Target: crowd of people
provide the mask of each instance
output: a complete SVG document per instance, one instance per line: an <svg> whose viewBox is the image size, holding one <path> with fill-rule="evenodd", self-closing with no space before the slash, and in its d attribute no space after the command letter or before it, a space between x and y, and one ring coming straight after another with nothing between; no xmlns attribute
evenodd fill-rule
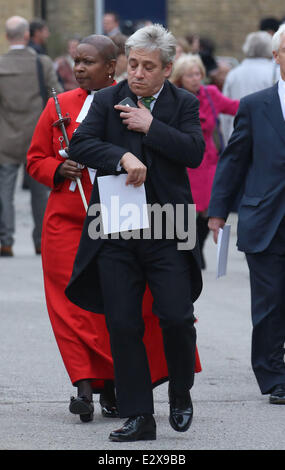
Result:
<svg viewBox="0 0 285 470"><path fill-rule="evenodd" d="M272 122L278 121L284 110L283 101L278 110L277 96L284 97L284 25L273 18L262 20L259 29L247 35L242 50L245 56L240 64L235 58L216 56L213 40L195 34L177 38L161 26L146 20L140 21L132 31L122 31L118 16L112 12L104 15L104 35L93 35L83 38L76 34L67 41L66 52L53 60L47 54L48 25L42 20L28 21L18 15L8 19L5 27L10 52L0 57L0 127L1 131L0 170L0 256L12 257L15 227L14 196L19 169L24 165L27 185L30 190L34 224L33 237L35 253L42 256L47 309L60 352L71 382L77 389L77 396L70 399L69 410L85 422L92 420L94 413L93 393L100 393L101 411L104 417L128 418L123 427L111 433L110 439L114 441L152 440L156 438L152 388L169 380L170 425L178 432L185 432L191 425L193 411L190 390L201 367L196 341L194 303L202 291L202 270L207 268L203 246L210 229L216 238L231 211L238 212L243 230L239 237L239 249L245 251L251 275L253 330L253 368L262 393L269 394L271 403L285 404L285 368L282 352L284 344L284 243L284 154L276 135L266 127L266 118L259 109L263 103L275 99ZM81 184L89 207L99 201L98 176L125 174L128 184L137 188L144 184L148 203L196 204L197 243L187 251L178 251L175 242L166 238L166 225L162 227L162 239L124 240L92 240L88 230L90 219L82 200ZM274 205L273 224L264 216ZM126 96L134 101L134 106L119 104ZM273 152L273 171L268 163L268 154ZM253 119L260 124L262 137L258 136L259 128L251 123ZM281 134L282 123L276 123L276 132ZM262 244L257 233L265 235Z"/></svg>
<svg viewBox="0 0 285 470"><path fill-rule="evenodd" d="M201 168L189 171L192 175L191 187L198 213L197 226L202 254L202 268L205 269L206 265L203 250L204 243L208 234L207 211L217 159L228 141L233 129L234 116L237 110L237 102L245 95L270 86L279 79L279 68L272 59L271 44L271 37L283 21L275 18L266 18L260 21L260 30L247 35L242 48L245 57L240 63L233 57L215 56L215 45L212 39L194 34L176 38L176 53L172 80L176 80L177 68L183 68L182 63L188 60L200 60L199 66L201 71L200 81L202 85L201 91L207 98L201 98L200 89L185 88L199 97L200 104L201 121L204 137L208 143ZM118 83L127 78L127 60L125 52L125 44L129 34L141 27L152 23L147 20L139 21L130 28L121 28L119 16L113 12L109 12L104 15L103 24L104 32L117 46L117 56L114 80ZM74 60L76 49L82 38L78 33L67 39L66 51L52 61L56 76L46 83L46 89L51 89L52 83L58 92L75 89L79 86L74 73ZM0 231L0 252L2 256L12 256L13 234L15 225L13 203L14 185L17 172L7 180L8 189L3 186L4 198L10 201L3 205L3 227ZM41 227L48 194L46 188L33 182L26 172L24 172L23 188L32 189L31 198L35 226L33 235L36 254L41 254ZM28 46L41 56L41 60L47 60L47 43L50 33L47 23L39 18L30 22ZM221 107L221 100L225 103L231 103L223 98L228 97L235 102L232 107ZM201 171L203 184L207 188L198 196ZM216 155L212 158L206 158L209 152ZM46 95L42 98L46 104L48 93L42 92ZM21 162L25 164L25 153L23 152ZM212 97L213 92L219 97L218 101ZM232 209L237 210L238 198ZM31 137L31 132L26 132L28 141ZM29 106L25 109L30 112ZM4 224L8 224L6 230Z"/></svg>

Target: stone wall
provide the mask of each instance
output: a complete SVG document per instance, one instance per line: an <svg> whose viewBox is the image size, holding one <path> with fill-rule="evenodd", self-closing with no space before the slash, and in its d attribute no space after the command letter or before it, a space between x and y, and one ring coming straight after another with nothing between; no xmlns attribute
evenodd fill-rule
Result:
<svg viewBox="0 0 285 470"><path fill-rule="evenodd" d="M251 32L259 29L259 23L261 18L271 16L281 19L285 16L285 4L283 0L191 0L168 0L168 27L175 35L179 36L194 33L209 37L216 43L216 51L217 55L228 55L236 57L240 59L242 56L241 48L246 35Z"/></svg>
<svg viewBox="0 0 285 470"><path fill-rule="evenodd" d="M285 15L285 5L284 0L174 0L168 0L168 28L177 36L194 33L209 37L215 41L217 55L227 55L236 56L239 60L242 56L241 47L247 34L258 29L260 19L266 16L274 16L282 19ZM62 53L65 47L66 39L76 33L85 36L94 32L94 0L47 0L46 5L47 21L52 34L49 40L48 47L49 52L52 57ZM39 10L40 0L0 0L1 15L0 22L0 53L5 51L7 47L3 27L7 18L15 14L24 16L30 20Z"/></svg>
<svg viewBox="0 0 285 470"><path fill-rule="evenodd" d="M71 36L77 34L83 37L88 35L94 33L94 4L93 0L55 0L57 1L49 0L47 3L47 20L51 33L51 34L48 44L48 50L53 57L62 53L65 48L66 40Z"/></svg>
<svg viewBox="0 0 285 470"><path fill-rule="evenodd" d="M8 18L15 15L24 17L28 20L32 20L34 13L34 0L0 0L0 53L6 52L8 48L8 44L5 37L5 23Z"/></svg>

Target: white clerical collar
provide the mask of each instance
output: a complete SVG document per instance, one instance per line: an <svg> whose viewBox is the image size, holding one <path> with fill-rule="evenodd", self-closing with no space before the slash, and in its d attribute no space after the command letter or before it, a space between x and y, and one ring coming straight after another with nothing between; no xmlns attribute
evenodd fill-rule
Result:
<svg viewBox="0 0 285 470"><path fill-rule="evenodd" d="M76 121L77 122L81 123L86 116L92 103L94 96L97 91L98 90L90 90L84 102Z"/></svg>
<svg viewBox="0 0 285 470"><path fill-rule="evenodd" d="M10 46L10 50L17 50L26 48L26 46L22 44L15 44L17 45L12 45Z"/></svg>

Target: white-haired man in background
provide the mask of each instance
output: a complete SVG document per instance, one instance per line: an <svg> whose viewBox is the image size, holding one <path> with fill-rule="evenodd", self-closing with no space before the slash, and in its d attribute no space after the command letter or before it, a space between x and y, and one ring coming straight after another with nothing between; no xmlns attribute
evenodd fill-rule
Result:
<svg viewBox="0 0 285 470"><path fill-rule="evenodd" d="M223 88L223 94L232 99L240 99L247 95L272 86L279 79L279 68L272 59L272 52L271 47L272 37L267 31L256 31L247 35L242 49L245 56L244 60L227 74ZM220 120L225 143L227 143L233 130L233 125L234 117L227 115L221 115Z"/></svg>

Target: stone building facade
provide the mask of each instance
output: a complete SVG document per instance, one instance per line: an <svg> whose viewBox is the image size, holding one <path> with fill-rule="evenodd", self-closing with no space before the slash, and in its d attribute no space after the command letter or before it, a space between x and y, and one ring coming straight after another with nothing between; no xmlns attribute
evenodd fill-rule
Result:
<svg viewBox="0 0 285 470"><path fill-rule="evenodd" d="M260 19L267 16L272 16L282 19L285 15L285 4L283 0L173 0L167 0L168 17L167 26L176 36L182 36L186 34L197 33L210 38L216 43L216 55L236 56L239 60L242 56L241 49L246 34L258 29ZM0 0L1 15L0 20L0 53L4 53L7 48L4 32L4 25L7 18L15 14L23 16L30 20L35 16L45 16L51 32L48 46L50 55L54 57L64 51L66 39L76 33L84 36L95 32L95 26L94 0Z"/></svg>
<svg viewBox="0 0 285 470"><path fill-rule="evenodd" d="M34 14L34 0L0 0L0 53L6 52L7 48L7 43L5 37L5 23L7 19L11 16L16 15L22 16L28 19L32 18Z"/></svg>
<svg viewBox="0 0 285 470"><path fill-rule="evenodd" d="M175 0L168 0L168 27L177 35L181 36L191 33L197 33L210 38L215 42L217 55L235 56L239 59L242 57L241 47L247 34L258 30L260 19L266 17L275 17L281 20L285 15L285 4L283 0Z"/></svg>

